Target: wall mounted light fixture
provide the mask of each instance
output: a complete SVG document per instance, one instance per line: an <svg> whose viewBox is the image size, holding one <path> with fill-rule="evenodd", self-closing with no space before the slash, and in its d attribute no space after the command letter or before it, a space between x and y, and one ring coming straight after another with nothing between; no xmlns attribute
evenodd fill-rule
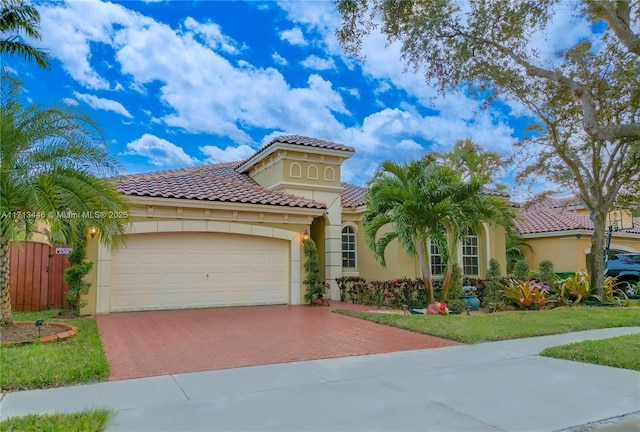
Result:
<svg viewBox="0 0 640 432"><path fill-rule="evenodd" d="M302 240L305 241L310 239L310 235L307 229L305 229L304 233L302 235Z"/></svg>
<svg viewBox="0 0 640 432"><path fill-rule="evenodd" d="M97 228L95 227L90 227L89 230L89 234L92 239L95 238L95 237L97 233Z"/></svg>

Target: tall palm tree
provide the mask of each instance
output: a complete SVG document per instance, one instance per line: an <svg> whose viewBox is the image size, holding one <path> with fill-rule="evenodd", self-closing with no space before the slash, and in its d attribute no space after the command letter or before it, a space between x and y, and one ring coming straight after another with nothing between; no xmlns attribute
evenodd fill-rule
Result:
<svg viewBox="0 0 640 432"><path fill-rule="evenodd" d="M38 49L28 44L21 40L20 34L23 34L33 39L41 40L41 36L38 26L41 17L35 7L22 0L1 0L0 19L0 33L2 37L0 40L0 54L18 55L29 61L34 61L41 67L47 69L50 67L47 59L48 55L45 51Z"/></svg>
<svg viewBox="0 0 640 432"><path fill-rule="evenodd" d="M116 175L117 164L107 151L105 140L100 130L86 115L67 108L53 108L34 105L24 108L19 99L19 82L4 75L0 114L0 223L0 324L8 324L12 322L9 287L9 251L11 242L29 238L36 225L45 225L60 238L70 241L77 235L87 235L86 231L79 233L78 227L88 224L98 229L99 240L108 246L117 247L123 243L127 207L124 198L104 176Z"/></svg>
<svg viewBox="0 0 640 432"><path fill-rule="evenodd" d="M397 239L410 255L418 255L429 304L434 302L429 261L428 241L437 248L448 267L440 300L445 302L455 259L455 246L470 232L478 233L483 223L510 225L513 215L507 203L501 198L485 194L483 187L487 179L482 176L472 176L466 183L462 180L460 172L449 166L437 162L439 155L428 154L421 160L402 165L389 161L383 163L372 179L367 197L367 210L363 218L366 242L383 266L387 265L383 254L390 241ZM377 236L383 228L387 231L381 237Z"/></svg>
<svg viewBox="0 0 640 432"><path fill-rule="evenodd" d="M428 241L437 246L443 253L443 259L448 259L448 232L459 225L463 216L449 198L459 182L459 177L451 168L436 164L434 155L427 155L422 160L403 165L390 161L383 162L370 182L370 187L367 197L367 210L363 218L366 241L382 265L386 267L385 250L391 241L397 239L410 255L418 256L429 305L435 301L431 282ZM378 235L383 228L388 231L378 238Z"/></svg>

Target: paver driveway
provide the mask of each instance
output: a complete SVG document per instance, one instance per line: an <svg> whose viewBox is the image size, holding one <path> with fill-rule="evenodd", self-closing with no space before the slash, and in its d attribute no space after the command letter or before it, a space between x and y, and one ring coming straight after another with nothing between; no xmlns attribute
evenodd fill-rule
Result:
<svg viewBox="0 0 640 432"><path fill-rule="evenodd" d="M282 306L241 307L118 313L96 316L100 335L111 369L110 379L114 380L276 363L449 346L459 344L445 339L420 334L333 313L334 308L359 308L358 306L334 302L331 307Z"/></svg>

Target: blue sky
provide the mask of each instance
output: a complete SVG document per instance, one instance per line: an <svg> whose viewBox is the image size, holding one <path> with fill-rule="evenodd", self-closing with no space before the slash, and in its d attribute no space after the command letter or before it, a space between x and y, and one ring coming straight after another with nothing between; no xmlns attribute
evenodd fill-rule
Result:
<svg viewBox="0 0 640 432"><path fill-rule="evenodd" d="M343 181L364 185L381 161L388 159L404 162L420 157L424 152L448 150L456 140L470 138L487 149L510 155L512 143L521 136L527 121L517 103L507 101L483 111L479 102L460 93L439 97L419 73L406 72L397 45L388 45L381 34L372 34L363 44L364 64L345 54L334 35L340 20L332 1L252 2L209 1L138 1L120 2L72 1L36 3L41 15L42 40L31 43L50 52L53 68L46 72L17 58L3 59L5 65L22 79L30 102L65 103L85 111L98 121L109 139L110 151L120 159L123 174L135 173L244 159L278 134L301 134L354 146L357 154L343 165ZM559 15L544 46L557 35L556 49L590 33L588 22L567 24L570 12ZM498 173L502 180L511 184L512 172Z"/></svg>

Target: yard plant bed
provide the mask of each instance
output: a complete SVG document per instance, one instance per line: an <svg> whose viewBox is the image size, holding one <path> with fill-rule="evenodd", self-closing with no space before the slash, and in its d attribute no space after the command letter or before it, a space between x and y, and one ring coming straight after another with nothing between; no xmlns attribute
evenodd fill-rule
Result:
<svg viewBox="0 0 640 432"><path fill-rule="evenodd" d="M39 340L43 343L61 340L74 336L78 332L76 327L61 323L45 323L38 329L34 322L14 322L12 325L2 326L0 334L0 343L4 344L17 344L30 343Z"/></svg>
<svg viewBox="0 0 640 432"><path fill-rule="evenodd" d="M78 328L78 334L74 337L50 343L44 344L37 341L31 344L15 345L3 345L0 351L0 384L3 391L13 391L53 387L106 380L109 375L109 366L104 353L94 318L83 318L60 321ZM15 322L24 321L33 323L38 319L49 321L56 317L56 310L41 312L18 312L13 314Z"/></svg>
<svg viewBox="0 0 640 432"><path fill-rule="evenodd" d="M556 309L532 311L513 311L488 314L478 313L455 315L415 315L377 314L340 310L336 310L338 313L414 331L466 343L475 343L564 333L585 330L615 327L640 326L640 308L620 308L560 307Z"/></svg>
<svg viewBox="0 0 640 432"><path fill-rule="evenodd" d="M89 410L71 414L51 414L39 415L33 414L22 417L16 417L0 422L0 430L4 432L29 432L52 431L81 432L89 431L96 432L103 431L108 420L112 413L109 409L99 409L97 410Z"/></svg>
<svg viewBox="0 0 640 432"><path fill-rule="evenodd" d="M640 333L599 340L591 340L569 344L561 346L548 348L540 353L543 356L609 366L640 371Z"/></svg>

